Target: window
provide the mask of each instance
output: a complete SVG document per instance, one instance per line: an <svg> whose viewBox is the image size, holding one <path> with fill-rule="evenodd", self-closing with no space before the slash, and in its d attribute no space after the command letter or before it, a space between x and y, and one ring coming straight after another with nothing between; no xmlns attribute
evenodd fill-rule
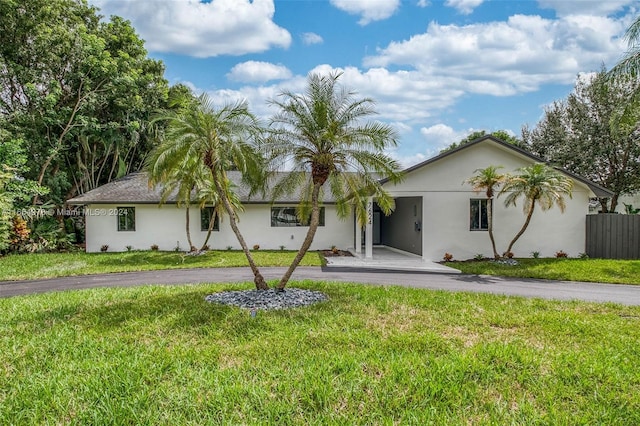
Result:
<svg viewBox="0 0 640 426"><path fill-rule="evenodd" d="M470 230L488 230L487 199L470 199Z"/></svg>
<svg viewBox="0 0 640 426"><path fill-rule="evenodd" d="M212 231L219 231L219 220L217 215L216 215L213 207L206 207L200 210L201 216L201 231L209 231L209 226L211 222L212 216L214 220Z"/></svg>
<svg viewBox="0 0 640 426"><path fill-rule="evenodd" d="M118 231L135 231L135 207L117 207Z"/></svg>
<svg viewBox="0 0 640 426"><path fill-rule="evenodd" d="M298 220L295 207L271 207L271 227L285 227L304 226L308 226L308 222L303 224ZM319 226L325 226L325 208L321 206L320 211Z"/></svg>

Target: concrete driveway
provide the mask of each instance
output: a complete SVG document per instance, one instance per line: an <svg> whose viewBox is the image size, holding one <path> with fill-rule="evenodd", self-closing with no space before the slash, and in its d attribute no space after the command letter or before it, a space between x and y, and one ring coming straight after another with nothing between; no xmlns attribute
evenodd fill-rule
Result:
<svg viewBox="0 0 640 426"><path fill-rule="evenodd" d="M608 302L626 305L640 305L640 286L524 279L458 274L446 274L400 271L361 270L349 269L310 267L300 267L294 272L293 281L306 279L323 281L350 282L374 285L392 285L435 290L475 292L524 297L563 300L577 300L593 302ZM150 284L160 284L165 285L180 284L244 282L252 282L253 276L249 268L213 268L116 273L36 280L0 282L0 297L9 297L37 293L105 287L126 287ZM260 268L266 280L280 279L286 268Z"/></svg>

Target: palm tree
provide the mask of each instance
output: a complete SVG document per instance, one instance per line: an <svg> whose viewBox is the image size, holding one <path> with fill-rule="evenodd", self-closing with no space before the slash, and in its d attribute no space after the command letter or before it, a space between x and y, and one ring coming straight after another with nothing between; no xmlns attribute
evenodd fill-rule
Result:
<svg viewBox="0 0 640 426"><path fill-rule="evenodd" d="M187 240L191 252L196 250L191 238L190 227L190 207L192 200L192 194L202 176L201 169L197 167L199 164L193 161L193 158L187 158L181 167L174 168L169 170L157 168L152 168L149 177L149 187L155 187L162 184L160 205L164 204L171 195L175 193L177 201L177 207L185 206L186 218L185 223ZM150 158L150 164L156 164L158 160L155 157L163 151L158 150L153 152Z"/></svg>
<svg viewBox="0 0 640 426"><path fill-rule="evenodd" d="M243 250L254 275L254 281L257 289L269 289L252 257L248 247L237 225L238 219L230 196L231 184L226 172L236 170L242 174L243 182L254 188L260 183L265 170L261 156L255 148L261 131L257 120L249 111L246 102L227 104L217 109L206 94L202 94L185 107L157 117L153 120L166 122L166 129L162 142L156 149L149 167L151 175L162 174L162 170L176 170L192 161L202 165L209 171L211 182L220 202L229 218L230 225Z"/></svg>
<svg viewBox="0 0 640 426"><path fill-rule="evenodd" d="M639 15L631 25L630 25L625 34L625 39L627 40L628 50L620 61L609 72L609 76L616 79L618 78L630 76L637 79L640 72L640 17Z"/></svg>
<svg viewBox="0 0 640 426"><path fill-rule="evenodd" d="M523 209L526 215L526 219L522 227L510 243L506 252L510 253L513 246L527 228L537 203L543 211L551 208L556 204L563 213L566 206L564 196L568 195L571 199L573 184L572 180L554 169L542 163L537 163L532 165L518 169L519 174L508 179L498 195L508 194L505 200L505 206L514 205L520 197L524 197Z"/></svg>
<svg viewBox="0 0 640 426"><path fill-rule="evenodd" d="M502 166L489 166L483 169L478 169L473 172L477 174L465 181L471 185L472 185L474 192L486 191L487 201L487 212L488 232L492 246L494 257L496 260L500 257L496 248L493 232L493 221L492 206L494 194L497 187L505 182L508 176L498 173L498 169L502 168Z"/></svg>
<svg viewBox="0 0 640 426"><path fill-rule="evenodd" d="M206 178L196 186L196 195L197 195L200 209L212 204L213 209L213 213L209 219L206 236L200 250L203 251L207 246L212 233L216 217L222 222L224 214L224 207L217 193L213 184L210 179ZM225 190L226 192L226 196L235 212L243 211L243 207L240 200L234 191L232 186L228 186Z"/></svg>
<svg viewBox="0 0 640 426"><path fill-rule="evenodd" d="M362 122L366 118L375 113L373 100L368 98L354 99L355 94L336 84L341 74L333 74L326 76L311 74L308 78L305 94L296 94L288 91L282 92L279 99L270 102L281 110L271 119L271 134L264 146L275 169L287 167L292 171L273 184L272 196L275 200L281 195L298 191L301 200L297 208L298 220L309 225L307 234L294 260L276 287L283 290L295 269L311 245L319 224L320 210L326 183L336 200L338 215L345 219L353 207L359 222L362 226L367 221L366 197L373 196L385 214L390 214L394 207L394 201L378 182L377 177L384 176L395 182L400 180L398 163L385 154L384 150L396 145L396 134L390 126L376 122Z"/></svg>

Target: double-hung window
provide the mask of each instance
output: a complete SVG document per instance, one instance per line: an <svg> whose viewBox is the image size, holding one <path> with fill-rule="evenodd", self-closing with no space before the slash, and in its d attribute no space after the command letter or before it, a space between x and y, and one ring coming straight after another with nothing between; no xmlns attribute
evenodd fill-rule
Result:
<svg viewBox="0 0 640 426"><path fill-rule="evenodd" d="M488 220L487 199L470 199L470 231L481 231L488 230Z"/></svg>

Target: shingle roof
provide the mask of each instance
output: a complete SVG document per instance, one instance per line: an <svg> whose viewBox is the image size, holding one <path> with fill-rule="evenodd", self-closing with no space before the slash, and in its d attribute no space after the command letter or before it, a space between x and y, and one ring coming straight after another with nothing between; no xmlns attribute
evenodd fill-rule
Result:
<svg viewBox="0 0 640 426"><path fill-rule="evenodd" d="M94 189L67 201L70 204L85 204L102 203L106 204L122 202L135 203L158 203L161 198L161 188L157 187L154 189L149 187L147 174L141 172L130 174ZM168 198L167 202L171 202L175 203L175 196Z"/></svg>
<svg viewBox="0 0 640 426"><path fill-rule="evenodd" d="M154 188L149 187L147 174L143 172L136 172L92 190L84 194L69 200L69 204L85 205L90 204L107 204L124 203L147 204L158 204L161 199L161 193L162 187L159 185ZM520 148L502 141L490 135L487 135L408 168L403 173L409 173L476 144L489 140L511 150L536 162L544 162L543 160ZM250 194L249 188L242 183L240 171L230 171L226 173L235 186L235 190L241 202L246 204L255 203L271 203L272 201L268 194ZM605 197L610 197L613 193L591 181L574 174L563 169L557 168L561 172L586 185L598 196ZM272 202L276 203L297 204L300 199L299 193L285 196ZM324 203L335 203L335 198L328 189L324 197ZM166 199L165 203L176 203L176 196L173 194ZM274 174L273 179L280 179L286 172ZM389 179L380 179L381 184L387 183Z"/></svg>
<svg viewBox="0 0 640 426"><path fill-rule="evenodd" d="M158 185L153 189L149 185L147 172L136 172L101 186L69 200L68 203L78 205L127 203L138 204L158 204L161 199L162 186ZM269 194L250 194L249 188L242 183L240 171L228 171L227 175L235 187L234 189L241 202L246 204L255 203L272 203ZM299 194L290 194L273 201L278 203L297 204L300 199ZM177 202L175 193L166 198L165 204L173 204ZM328 190L324 198L325 203L336 202ZM273 179L278 179L282 174L274 174Z"/></svg>

